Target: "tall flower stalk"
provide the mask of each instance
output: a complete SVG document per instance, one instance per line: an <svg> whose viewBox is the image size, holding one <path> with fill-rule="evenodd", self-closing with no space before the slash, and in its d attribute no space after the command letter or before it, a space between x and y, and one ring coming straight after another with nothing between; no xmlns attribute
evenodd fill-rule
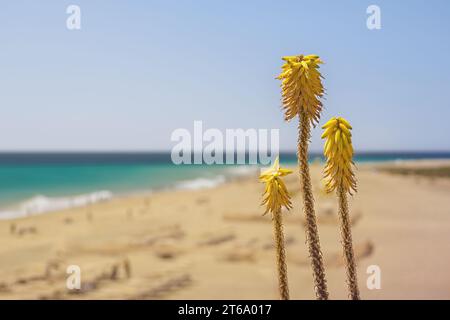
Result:
<svg viewBox="0 0 450 320"><path fill-rule="evenodd" d="M282 212L282 206L289 210L292 206L289 193L281 177L282 177L293 172L290 170L280 168L278 156L272 167L264 172L260 175L260 181L265 183L265 192L264 190L262 205L266 206L265 215L269 212L272 214L272 218L274 230L274 236L279 287L280 300L289 300L289 294L287 268L285 249L285 240L283 231Z"/></svg>
<svg viewBox="0 0 450 320"><path fill-rule="evenodd" d="M300 183L303 193L303 209L306 220L306 236L313 273L315 287L315 291L317 299L324 300L328 299L328 293L324 267L322 256L314 206L314 201L308 161L308 148L311 132L311 126L315 126L319 120L322 109L322 103L320 100L324 93L324 89L321 81L322 77L319 71L319 65L323 63L317 55L300 55L296 56L287 56L282 58L285 62L282 67L282 72L277 78L282 81L282 98L285 120L288 121L298 116L299 117L298 138L298 161L300 173Z"/></svg>
<svg viewBox="0 0 450 320"><path fill-rule="evenodd" d="M324 154L327 160L324 172L326 183L326 187L328 192L336 191L339 202L339 213L342 241L346 266L347 282L351 299L356 300L360 300L360 295L357 282L356 261L355 263L354 252L352 242L351 226L347 198L347 194L351 194L356 191L356 181L353 169L354 164L352 160L353 156L353 151L351 135L350 131L352 128L348 121L340 117L336 118L332 117L323 127L324 131L322 138L326 138L326 142L324 148Z"/></svg>

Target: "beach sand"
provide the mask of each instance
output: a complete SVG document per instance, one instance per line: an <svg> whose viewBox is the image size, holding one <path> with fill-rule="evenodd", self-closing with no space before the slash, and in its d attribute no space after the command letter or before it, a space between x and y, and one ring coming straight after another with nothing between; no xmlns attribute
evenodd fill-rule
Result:
<svg viewBox="0 0 450 320"><path fill-rule="evenodd" d="M263 187L256 174L229 182L212 189L168 191L122 197L85 207L0 222L0 299L278 299L277 282L270 215L262 216L263 209L259 206ZM359 283L362 299L450 299L450 179L388 173L380 170L388 165L363 164L358 166L358 193L350 199L354 246L357 259ZM323 193L320 180L321 166L315 163L311 168L320 235L331 299L348 299L340 240L336 197ZM308 260L298 174L287 176L287 184L293 195L294 209L284 215L290 292L292 299L314 299L312 272ZM68 290L66 286L67 267L75 264L81 269L81 290ZM368 290L366 283L368 277L367 268L372 265L380 266L381 274L381 289ZM444 163L429 161L419 164L433 167Z"/></svg>

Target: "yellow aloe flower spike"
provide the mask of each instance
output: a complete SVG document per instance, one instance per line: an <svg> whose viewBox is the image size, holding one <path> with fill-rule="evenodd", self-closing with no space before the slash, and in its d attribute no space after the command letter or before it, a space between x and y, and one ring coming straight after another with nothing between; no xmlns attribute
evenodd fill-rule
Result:
<svg viewBox="0 0 450 320"><path fill-rule="evenodd" d="M324 177L326 180L326 186L328 193L336 190L339 186L343 187L344 191L349 193L356 192L356 181L353 169L354 165L353 158L352 135L350 131L352 128L348 121L340 117L337 118L333 117L321 128L325 129L321 139L326 139L324 147L324 154L326 158L326 165L324 171Z"/></svg>
<svg viewBox="0 0 450 320"><path fill-rule="evenodd" d="M348 121L340 117L337 118L333 117L321 128L326 129L321 137L327 139L324 148L324 154L327 160L324 171L324 175L326 180L326 188L328 192L336 190L339 201L339 214L342 242L346 267L347 278L347 282L351 299L356 300L360 300L360 295L357 280L356 264L354 255L347 197L347 193L351 194L354 190L356 193L356 180L353 171L354 164L352 160L353 156L352 135L350 131L352 128Z"/></svg>
<svg viewBox="0 0 450 320"><path fill-rule="evenodd" d="M272 167L264 172L260 175L260 181L265 183L265 192L264 190L262 205L266 205L265 215L268 211L272 213L272 217L274 232L274 236L279 287L279 291L280 299L285 300L289 300L289 295L287 269L285 246L285 242L283 230L282 215L282 206L289 210L292 206L289 193L282 179L282 177L292 173L291 170L280 168L279 163L279 158L277 157Z"/></svg>
<svg viewBox="0 0 450 320"><path fill-rule="evenodd" d="M300 55L296 56L286 56L282 58L285 62L282 68L282 73L276 78L282 81L281 85L282 89L282 101L285 114L285 120L288 121L300 114L299 108L303 108L308 117L309 121L314 125L318 122L322 108L322 103L319 99L324 95L324 89L321 80L322 77L319 71L319 65L323 63L317 55Z"/></svg>
<svg viewBox="0 0 450 320"><path fill-rule="evenodd" d="M306 220L306 229L305 227L306 239L313 273L314 287L317 299L324 300L328 299L328 292L324 265L320 246L320 242L314 206L314 200L309 170L308 157L308 147L311 134L311 126L315 126L318 123L322 109L322 103L320 100L323 96L324 92L324 88L321 81L323 77L319 71L320 65L324 62L316 55L298 55L294 56L286 56L281 59L285 61L282 67L282 73L276 78L281 80L282 96L282 102L285 120L289 121L298 115L299 119L297 152L300 175L300 186L302 191L303 205L302 210Z"/></svg>
<svg viewBox="0 0 450 320"><path fill-rule="evenodd" d="M292 207L289 193L281 177L285 176L293 172L287 169L280 168L279 163L279 158L277 157L272 166L272 167L262 173L259 178L262 183L263 181L266 185L263 197L262 205L266 206L265 214L269 212L274 214L280 211L283 206L287 209L291 209Z"/></svg>

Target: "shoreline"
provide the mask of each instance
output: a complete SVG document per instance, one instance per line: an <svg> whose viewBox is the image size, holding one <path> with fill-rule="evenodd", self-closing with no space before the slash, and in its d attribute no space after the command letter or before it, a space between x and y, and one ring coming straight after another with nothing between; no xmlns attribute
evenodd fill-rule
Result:
<svg viewBox="0 0 450 320"><path fill-rule="evenodd" d="M158 187L150 189L131 190L118 193L113 193L108 190L100 190L88 193L78 194L70 194L59 197L48 197L45 195L37 195L21 201L10 207L6 207L0 208L0 221L4 220L8 221L22 218L68 210L78 208L86 208L95 204L110 201L114 199L121 199L131 197L146 197L160 193L188 190L200 190L213 188L230 182L237 179L244 179L260 171L255 167L248 166L246 167L239 167L229 168L228 173L222 172L210 178L200 177L187 180L181 180L171 185ZM396 167L400 166L425 168L450 165L450 159L407 159L405 160L365 161L356 163L356 168L383 168L392 166ZM30 201L44 198L53 201L65 200L71 202L81 197L88 198L107 192L109 195L101 199L91 201L87 200L85 204L67 204L66 208L46 209L37 209L37 212L26 213L19 207ZM319 161L312 159L311 165L323 164L323 161ZM296 170L295 164L286 163L287 167ZM200 181L204 184L202 185L190 185Z"/></svg>
<svg viewBox="0 0 450 320"><path fill-rule="evenodd" d="M124 191L118 193L114 193L108 190L100 190L87 193L68 194L56 197L49 197L45 195L38 194L30 198L24 199L10 206L0 208L0 220L12 220L39 215L78 208L85 208L100 203L114 199L120 199L130 197L145 197L159 193L189 190L200 190L214 188L218 186L238 179L245 178L253 174L258 170L253 167L233 167L225 170L210 177L200 177L184 180L180 180L165 186L156 187L149 189L140 189ZM50 203L42 205L47 205L50 209L32 208L27 213L25 208L21 208L21 206L39 206L39 202L47 201ZM66 203L60 205L66 207L53 209L51 204L63 201ZM103 194L100 199L88 200L91 198ZM79 204L83 201L87 203ZM80 198L87 199L82 201Z"/></svg>

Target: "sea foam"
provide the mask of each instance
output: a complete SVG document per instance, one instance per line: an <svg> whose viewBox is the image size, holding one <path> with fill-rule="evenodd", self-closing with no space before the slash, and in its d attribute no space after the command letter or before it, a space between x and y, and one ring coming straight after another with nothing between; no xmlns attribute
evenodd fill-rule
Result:
<svg viewBox="0 0 450 320"><path fill-rule="evenodd" d="M78 195L69 197L49 197L42 195L35 196L23 202L15 209L4 211L0 211L0 219L9 219L34 215L55 211L84 206L98 202L108 200L112 198L112 192L103 190L102 191L98 191L87 194Z"/></svg>
<svg viewBox="0 0 450 320"><path fill-rule="evenodd" d="M176 185L176 189L186 189L193 190L209 188L213 188L225 182L226 180L224 176L220 175L213 178L200 178L178 182Z"/></svg>

